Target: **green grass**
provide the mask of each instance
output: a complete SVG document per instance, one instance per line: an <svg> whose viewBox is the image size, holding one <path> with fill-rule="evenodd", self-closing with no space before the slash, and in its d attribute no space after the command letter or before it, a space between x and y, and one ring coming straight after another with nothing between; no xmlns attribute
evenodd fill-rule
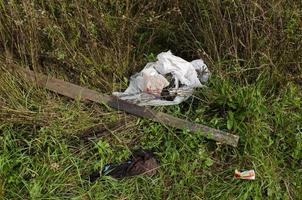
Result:
<svg viewBox="0 0 302 200"><path fill-rule="evenodd" d="M302 105L301 101L302 25L301 1L285 1L222 1L193 0L183 1L172 0L164 1L121 1L117 0L107 1L32 1L28 3L13 0L8 2L0 0L0 199L301 199L302 185ZM172 115L226 131L240 136L239 147L233 148L204 139L200 134L170 128L156 123L130 116L103 105L74 101L37 87L24 81L18 76L9 72L11 66L24 67L70 81L77 84L106 93L126 88L129 76L139 70L158 53L170 49L177 55L189 60L202 57L214 73L206 88L198 89L192 98L180 105L162 108L156 108ZM104 175L94 184L86 180L91 172L110 162L122 162L136 149L141 148L154 151L160 162L159 174L153 177L139 176L118 181ZM255 169L256 181L234 180L233 175L235 169Z"/></svg>

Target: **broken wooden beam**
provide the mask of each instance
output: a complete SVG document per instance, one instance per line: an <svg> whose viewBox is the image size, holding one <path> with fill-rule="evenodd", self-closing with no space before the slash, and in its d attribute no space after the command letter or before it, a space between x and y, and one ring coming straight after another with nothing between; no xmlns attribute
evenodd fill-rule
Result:
<svg viewBox="0 0 302 200"><path fill-rule="evenodd" d="M187 121L188 120L181 119L162 112L158 112L146 107L139 106L117 98L113 96L109 96L90 89L86 88L58 79L46 76L46 75L34 72L30 70L24 69L18 69L18 71L26 80L35 82L38 86L43 87L53 92L69 97L73 99L78 99L82 101L87 100L99 103L103 103L108 105L113 108L124 111L130 114L140 117L146 118L156 122L162 123L162 124L179 129L188 130L194 132L199 132L203 134L203 136L209 139L235 147L238 145L239 136L235 135L199 124Z"/></svg>

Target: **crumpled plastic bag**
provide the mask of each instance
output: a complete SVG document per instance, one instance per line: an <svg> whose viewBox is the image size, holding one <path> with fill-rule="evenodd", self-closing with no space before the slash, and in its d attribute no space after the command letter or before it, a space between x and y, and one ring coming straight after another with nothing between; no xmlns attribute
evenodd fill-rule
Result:
<svg viewBox="0 0 302 200"><path fill-rule="evenodd" d="M153 176L157 173L158 173L160 165L153 152L141 150L138 150L133 153L128 160L120 164L106 164L102 170L93 172L89 177L89 180L92 182L96 181L101 175L107 175L117 179L121 179L127 177L131 177L136 176L142 174L149 176Z"/></svg>
<svg viewBox="0 0 302 200"><path fill-rule="evenodd" d="M194 60L190 62L174 55L169 51L160 53L157 57L157 61L148 63L141 72L131 76L128 88L123 92L113 92L114 95L123 100L129 101L129 102L143 106L149 105L150 106L155 106L176 105L188 99L193 94L194 88L203 87L202 83L207 82L211 74L206 65L202 59Z"/></svg>

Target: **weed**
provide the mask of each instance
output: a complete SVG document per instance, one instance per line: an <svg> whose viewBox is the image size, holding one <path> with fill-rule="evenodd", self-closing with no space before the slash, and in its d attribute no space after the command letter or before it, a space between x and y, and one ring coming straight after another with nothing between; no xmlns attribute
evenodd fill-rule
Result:
<svg viewBox="0 0 302 200"><path fill-rule="evenodd" d="M301 1L252 0L247 2L239 1L175 0L159 1L133 0L75 1L53 0L31 1L0 1L0 199L299 199L302 190L301 171L302 150L301 59L302 50ZM9 70L13 67L25 67L107 93L126 88L129 77L144 66L146 62L153 61L158 53L169 49L177 55L189 60L202 57L209 66L213 74L207 86L195 92L194 96L181 105L155 109L183 118L236 134L240 136L239 148L232 148L206 140L200 134L177 130L152 122L130 116L102 105L73 101L26 82ZM158 175L153 177L140 176L118 181L103 175L95 184L87 180L89 174L109 162L116 163L123 161L136 149L154 150L161 164ZM252 182L233 179L234 169L255 169L257 179Z"/></svg>

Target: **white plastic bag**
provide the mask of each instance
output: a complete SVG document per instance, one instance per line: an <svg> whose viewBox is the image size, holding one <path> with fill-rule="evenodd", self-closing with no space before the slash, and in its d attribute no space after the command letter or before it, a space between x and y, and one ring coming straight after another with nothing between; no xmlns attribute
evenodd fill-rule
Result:
<svg viewBox="0 0 302 200"><path fill-rule="evenodd" d="M174 55L169 51L161 53L157 56L157 61L148 63L142 71L132 76L131 75L129 87L123 93L119 92L115 92L112 94L123 100L126 100L139 105L163 106L164 105L176 105L186 100L192 95L194 88L203 86L201 82L206 82L210 76L210 72L204 62L200 59L188 62L181 58ZM169 82L166 77L172 74L172 79L174 83ZM164 94L164 92L171 96L168 97L173 100L168 100Z"/></svg>

